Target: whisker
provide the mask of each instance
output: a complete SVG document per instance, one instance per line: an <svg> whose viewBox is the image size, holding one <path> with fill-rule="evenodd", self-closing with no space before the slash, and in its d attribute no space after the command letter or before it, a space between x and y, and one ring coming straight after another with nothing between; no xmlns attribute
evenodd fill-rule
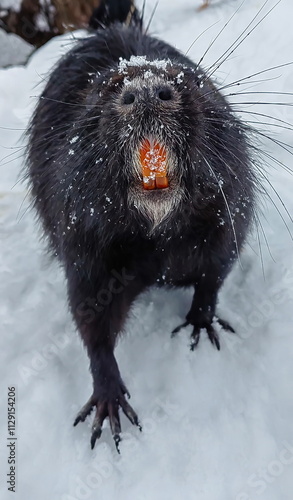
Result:
<svg viewBox="0 0 293 500"><path fill-rule="evenodd" d="M18 223L22 220L23 216L27 213L27 209L28 210L30 206L28 206L22 215L20 219L19 218L20 212L23 206L23 205L28 197L30 193L29 192L28 190L24 197L18 210L17 214L16 219Z"/></svg>
<svg viewBox="0 0 293 500"><path fill-rule="evenodd" d="M17 160L23 158L24 154L21 155L16 157L15 157L8 161L3 163L1 161L1 165L3 166L7 165L12 162Z"/></svg>
<svg viewBox="0 0 293 500"><path fill-rule="evenodd" d="M283 207L291 222L293 223L293 219L291 215L284 202L280 196L278 192L275 188L271 182L268 178L264 176L265 179L268 183L280 202ZM291 235L290 231L289 234Z"/></svg>
<svg viewBox="0 0 293 500"><path fill-rule="evenodd" d="M291 127L293 127L293 124L284 120L277 118L274 116L262 113L250 111L248 110L240 110L240 113L250 114L258 116L272 119L277 122L282 123Z"/></svg>
<svg viewBox="0 0 293 500"><path fill-rule="evenodd" d="M185 53L185 55L186 57L191 49L200 38L209 30L219 22L220 21L217 21L211 25L199 34L195 39L190 45ZM198 63L197 66L198 67L200 63ZM245 1L247 0L243 0Z"/></svg>
<svg viewBox="0 0 293 500"><path fill-rule="evenodd" d="M276 261L271 251L267 237L264 230L263 225L260 219L260 218L257 213L254 213L254 215L256 222L256 227L258 227L259 226L261 230L265 243L270 256L274 263L275 262L276 264Z"/></svg>
<svg viewBox="0 0 293 500"><path fill-rule="evenodd" d="M279 128L283 130L286 130L293 131L293 125L291 126L286 126L269 122L266 122L254 120L245 120L245 124L256 125L262 125ZM212 123L221 124L223 123L221 119L219 118L210 118L208 117L204 119L207 120L205 121ZM254 127L253 131L250 132L258 133L259 129Z"/></svg>
<svg viewBox="0 0 293 500"><path fill-rule="evenodd" d="M43 100L44 100L61 104L63 104L74 107L83 107L81 108L94 107L98 105L94 104L82 104L72 103L55 99L43 96L29 96L32 98Z"/></svg>
<svg viewBox="0 0 293 500"><path fill-rule="evenodd" d="M264 105L283 106L292 107L293 105L293 103L274 102L256 101L247 101L243 102L230 102L231 106L238 105L254 105L252 106L259 105Z"/></svg>
<svg viewBox="0 0 293 500"><path fill-rule="evenodd" d="M233 14L224 25L218 33L214 38L200 59L197 65L197 69L198 68L211 48L232 20L241 8L245 2L247 0L243 0L239 7L237 8ZM187 54L190 49L189 48L186 54ZM191 46L192 47L193 43Z"/></svg>
<svg viewBox="0 0 293 500"><path fill-rule="evenodd" d="M280 95L293 96L293 93L291 92L282 92L264 91L257 91L253 92L251 91L247 91L245 92L241 92L226 94L226 98L227 96L242 95L258 94L273 95Z"/></svg>
<svg viewBox="0 0 293 500"><path fill-rule="evenodd" d="M253 164L257 169L260 176L267 182L281 204L290 221L293 222L293 219L290 213L283 200L267 176L265 176L263 170L259 168L257 162ZM291 231L287 223L275 202L271 197L266 190L266 193L270 199L282 220L292 240L293 239ZM216 139L216 142L224 147L228 147L228 145L222 141ZM223 158L214 151L213 151L208 147L210 151L218 157L223 162ZM229 152L234 156L235 160L237 159L232 151ZM224 164L228 167L227 162L224 160ZM250 132L255 132L255 130ZM207 143L205 146L207 147ZM255 147L252 148L255 149ZM214 140L215 142L215 137Z"/></svg>
<svg viewBox="0 0 293 500"><path fill-rule="evenodd" d="M250 145L250 147L254 149L258 154L267 158L284 169L285 171L291 175L293 175L293 170L289 168L286 164L283 163L279 160L262 149L258 148L255 146ZM274 166L270 164L271 167L274 168Z"/></svg>
<svg viewBox="0 0 293 500"><path fill-rule="evenodd" d="M261 265L263 277L264 281L266 281L264 265L263 255L261 245L259 231L258 226L259 228L259 220L258 218L258 222L255 227L256 227L257 235L258 244L260 255Z"/></svg>
<svg viewBox="0 0 293 500"><path fill-rule="evenodd" d="M17 131L24 131L27 129L25 128L18 128L8 127L0 126L0 129L4 130Z"/></svg>
<svg viewBox="0 0 293 500"><path fill-rule="evenodd" d="M243 270L240 257L239 248L237 237L233 220L230 208L228 202L227 198L221 185L212 167L209 162L202 153L198 150L198 152L210 170L210 171L215 179L221 193L224 200L229 217L233 234L235 245L237 256L238 261L241 268Z"/></svg>
<svg viewBox="0 0 293 500"><path fill-rule="evenodd" d="M228 84L217 87L217 91L221 91L229 88L233 86L237 86L246 81L254 77L274 70L283 68L288 66L293 65L293 61L289 61L291 62L284 63L280 65L273 66L249 75L240 79L234 81ZM216 92L213 90L211 91L206 92L196 99L200 99ZM253 83L259 83L257 82L250 82ZM259 81L262 82L262 80Z"/></svg>
<svg viewBox="0 0 293 500"><path fill-rule="evenodd" d="M27 173L25 174L17 180L13 186L11 187L11 191L12 190L19 184L25 181L27 177Z"/></svg>
<svg viewBox="0 0 293 500"><path fill-rule="evenodd" d="M222 55L214 64L212 64L208 71L207 78L210 78L221 66L235 51L255 30L270 14L277 6L282 0L279 0L257 23L241 40L241 38L254 21L259 15L269 1L270 0L266 0L265 2L258 12L252 20L241 34L233 43ZM210 70L214 67L213 71L211 73ZM218 61L220 63L217 65Z"/></svg>
<svg viewBox="0 0 293 500"><path fill-rule="evenodd" d="M293 155L293 151L291 151L287 148L292 148L293 150L293 144L292 146L284 142L274 138L268 135L263 132L259 131L256 132L261 136L262 136L271 141L286 151L291 155Z"/></svg>
<svg viewBox="0 0 293 500"><path fill-rule="evenodd" d="M148 23L146 28L145 33L147 34L154 17L156 11L159 3L159 0L157 0L157 1L154 7L152 12Z"/></svg>
<svg viewBox="0 0 293 500"><path fill-rule="evenodd" d="M251 120L245 120L246 125L247 124L254 125L263 125L278 128L285 130L293 131L293 127L290 127L282 125L266 122L257 121ZM261 129L255 129L255 132L258 133L258 131Z"/></svg>

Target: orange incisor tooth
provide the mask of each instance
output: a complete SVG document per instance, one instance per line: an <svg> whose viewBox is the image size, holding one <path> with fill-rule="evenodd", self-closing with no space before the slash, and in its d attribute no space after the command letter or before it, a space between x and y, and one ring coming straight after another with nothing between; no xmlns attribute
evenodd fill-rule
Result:
<svg viewBox="0 0 293 500"><path fill-rule="evenodd" d="M160 189L167 188L169 184L167 176L167 156L165 147L161 144L155 141L151 143L146 139L142 144L140 151L140 161L142 166L143 184L144 189L151 190L156 188Z"/></svg>

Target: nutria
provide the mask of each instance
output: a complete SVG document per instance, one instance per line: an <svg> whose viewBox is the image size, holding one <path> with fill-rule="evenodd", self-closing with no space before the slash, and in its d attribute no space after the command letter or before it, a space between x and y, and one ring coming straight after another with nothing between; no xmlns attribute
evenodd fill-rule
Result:
<svg viewBox="0 0 293 500"><path fill-rule="evenodd" d="M118 23L98 29L94 34L78 42L61 60L53 71L37 105L29 130L28 171L34 203L53 251L64 267L67 281L69 303L75 321L88 352L93 380L93 394L78 415L74 424L85 420L92 409L96 409L92 430L91 447L100 436L104 419L108 417L117 449L121 431L119 415L120 408L133 424L139 425L138 417L126 399L128 392L121 377L114 353L115 343L125 324L131 305L138 295L152 285L171 287L195 287L194 297L184 325L192 324L191 349L197 345L202 328L206 331L211 342L220 350L217 328L233 331L230 325L216 316L217 295L222 284L238 257L250 226L255 203L256 180L251 159L247 128L233 113L227 101L204 70L171 46L145 33L136 16L128 26Z"/></svg>

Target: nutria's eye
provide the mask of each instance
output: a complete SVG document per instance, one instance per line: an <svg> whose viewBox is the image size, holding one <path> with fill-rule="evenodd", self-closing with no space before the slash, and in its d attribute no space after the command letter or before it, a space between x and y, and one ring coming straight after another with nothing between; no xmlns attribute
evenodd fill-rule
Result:
<svg viewBox="0 0 293 500"><path fill-rule="evenodd" d="M123 95L122 102L122 103L128 105L134 103L135 99L135 97L134 93L128 92L127 92Z"/></svg>
<svg viewBox="0 0 293 500"><path fill-rule="evenodd" d="M171 90L168 88L159 88L157 94L159 99L165 101L171 100L173 96Z"/></svg>

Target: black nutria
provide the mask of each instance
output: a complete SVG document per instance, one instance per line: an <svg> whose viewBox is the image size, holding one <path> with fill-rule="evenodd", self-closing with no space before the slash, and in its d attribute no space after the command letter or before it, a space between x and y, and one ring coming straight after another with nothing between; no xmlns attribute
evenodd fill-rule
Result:
<svg viewBox="0 0 293 500"><path fill-rule="evenodd" d="M122 380L114 354L115 343L125 324L131 305L139 294L154 284L170 287L195 287L195 294L184 325L192 324L191 347L197 346L201 330L205 329L211 342L220 350L217 327L233 331L229 324L216 316L217 295L222 284L239 254L251 223L255 202L255 179L246 127L236 116L207 73L171 46L145 33L137 16L128 26L118 23L99 29L91 36L79 42L60 61L50 77L36 108L29 130L28 169L34 203L54 252L63 265L67 279L69 303L75 321L88 352L93 380L93 393L76 418L75 425L86 418L95 406L91 440L92 448L101 434L103 422L108 416L117 448L120 440L120 408L133 424L139 425L138 417L126 399L128 392Z"/></svg>

